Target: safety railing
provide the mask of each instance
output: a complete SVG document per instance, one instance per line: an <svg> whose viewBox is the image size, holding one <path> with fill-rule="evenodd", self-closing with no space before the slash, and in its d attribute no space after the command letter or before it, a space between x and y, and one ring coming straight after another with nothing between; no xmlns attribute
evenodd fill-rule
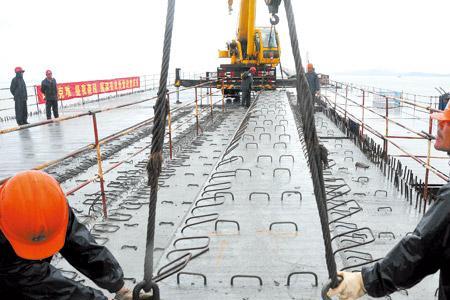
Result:
<svg viewBox="0 0 450 300"><path fill-rule="evenodd" d="M448 156L432 155L433 124L429 114L433 112L438 112L437 105L438 96L420 96L421 98L425 97L429 102L418 101L419 96L413 94L403 94L401 98L387 95L378 89L373 88L369 90L361 87L346 83L330 81L331 85L324 89L323 103L328 109L329 114L342 129L346 130L348 135L352 135L365 152L375 152L368 155L372 160L377 163L385 174L396 183L397 188L409 198L413 195L407 193L406 188L414 188L423 199L419 203L419 209L426 211L427 204L431 199L429 190L437 185L430 183L430 172L435 175L437 179L447 182L449 178L442 167L442 159L448 159ZM413 111L412 117L420 123L413 126L405 123L403 119L397 116L390 116L390 111L399 107L409 109ZM416 162L424 171L423 178L415 176L412 171L401 163L400 158L409 158ZM426 143L426 154L415 154L416 148L412 148L402 144L401 140L411 140ZM383 107L370 105L374 100L381 101ZM384 130L380 130L380 123L380 119L383 123ZM380 146L373 139L380 141ZM397 105L393 107L393 100ZM418 203L416 198L416 208ZM395 151L390 148L394 147Z"/></svg>
<svg viewBox="0 0 450 300"><path fill-rule="evenodd" d="M411 93L403 91L398 91L390 89L371 86L370 85L356 84L349 82L340 82L329 80L330 84L336 87L336 85L343 85L348 86L352 89L361 89L373 94L378 95L384 95L388 94L395 95L399 95L394 97L390 96L392 98L396 98L406 100L416 104L428 104L436 109L438 106L439 96L421 95L422 94Z"/></svg>
<svg viewBox="0 0 450 300"><path fill-rule="evenodd" d="M126 90L100 94L84 97L80 97L68 100L60 101L59 107L62 109L69 107L80 106L91 103L105 100L131 94L140 93L158 88L159 78L159 74L153 74L149 75L140 75L140 87ZM0 87L0 122L6 122L15 119L14 114L14 99L10 92L9 87ZM28 115L30 116L42 114L46 110L41 107L45 104L40 104L38 100L36 84L27 86L28 100ZM183 73L183 78L192 79L200 79L203 74L187 72L189 73ZM168 80L172 83L175 81L175 74L171 73Z"/></svg>
<svg viewBox="0 0 450 300"><path fill-rule="evenodd" d="M57 159L45 162L34 167L33 170L42 170L56 165L67 159L75 157L90 150L96 150L97 169L97 173L92 177L83 181L76 186L67 190L65 195L71 195L87 186L91 183L98 181L100 186L102 201L103 212L105 219L107 216L107 202L104 184L104 176L139 154L151 147L150 144L129 155L124 159L118 162L113 163L109 168L103 170L103 162L101 146L105 144L151 124L153 121L153 117L140 122L101 139L99 137L99 133L97 121L97 115L103 113L158 99L156 96L150 98L142 100L103 109L100 109L61 118L49 120L23 126L19 126L6 129L0 131L0 135L28 129L28 128L42 126L52 123L61 123L73 119L89 116L92 118L94 142L84 146ZM214 119L214 107L221 106L221 111L225 112L225 101L223 89L216 89L216 82L211 81L187 88L181 88L175 91L167 91L167 103L169 104L168 125L168 130L166 134L169 144L169 155L172 160L173 152L172 134L186 124L195 119L195 130L198 136L202 131L200 120L207 115ZM194 99L172 109L170 107L170 98L172 94L177 96L184 91L194 91ZM192 117L179 122L173 127L172 118L173 114L192 106L193 113ZM4 183L8 178L0 180L0 184ZM212 99L218 96L218 100Z"/></svg>

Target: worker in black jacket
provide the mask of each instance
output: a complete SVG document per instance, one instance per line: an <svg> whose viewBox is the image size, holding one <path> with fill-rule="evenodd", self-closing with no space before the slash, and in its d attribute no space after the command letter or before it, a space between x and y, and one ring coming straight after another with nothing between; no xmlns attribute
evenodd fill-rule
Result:
<svg viewBox="0 0 450 300"><path fill-rule="evenodd" d="M16 121L19 126L29 124L27 121L28 114L27 109L27 90L26 85L23 78L24 69L20 67L15 67L15 77L11 80L10 91L14 98L15 104L15 109Z"/></svg>
<svg viewBox="0 0 450 300"><path fill-rule="evenodd" d="M51 110L53 110L53 114L55 118L59 118L58 109L58 96L57 85L56 81L52 76L52 71L47 69L46 74L46 78L42 81L41 86L41 90L44 95L45 95L46 107L46 115L48 120L51 119Z"/></svg>
<svg viewBox="0 0 450 300"><path fill-rule="evenodd" d="M242 102L241 106L246 106L247 108L250 106L251 94L251 90L253 86L253 77L256 73L256 67L252 67L247 71L241 74L241 82Z"/></svg>
<svg viewBox="0 0 450 300"><path fill-rule="evenodd" d="M361 272L339 272L343 279L338 287L329 291L328 296L339 295L340 299L351 300L358 299L366 293L373 297L382 297L401 289L407 289L415 285L428 275L440 271L439 294L439 300L450 300L450 183L446 183L439 191L437 195L437 201L429 209L417 226L413 233L404 237L384 258L371 266L363 268ZM450 109L448 105L443 113L435 113L430 116L438 122L438 130L434 149L450 153Z"/></svg>
<svg viewBox="0 0 450 300"><path fill-rule="evenodd" d="M16 174L0 187L0 299L28 300L32 299L41 300L108 300L101 291L64 277L60 271L50 263L54 254L58 252L79 271L89 278L100 287L117 294L114 299L132 300L132 292L124 286L123 272L119 264L107 248L97 244L87 228L78 221L72 210L68 205L63 192L57 181L47 174L40 171L26 171ZM152 299L149 295L141 294L141 299Z"/></svg>

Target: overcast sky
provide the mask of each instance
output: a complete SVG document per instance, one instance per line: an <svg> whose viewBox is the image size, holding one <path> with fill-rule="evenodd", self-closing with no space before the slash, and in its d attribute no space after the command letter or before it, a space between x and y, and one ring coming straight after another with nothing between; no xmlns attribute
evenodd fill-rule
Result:
<svg viewBox="0 0 450 300"><path fill-rule="evenodd" d="M0 35L2 39L0 50L0 82L8 82L13 75L14 66L20 65L26 69L26 80L42 79L47 68L53 69L54 77L61 81L88 80L133 75L158 73L160 69L166 6L167 0L79 0L75 1L25 0L0 0ZM450 0L340 0L315 0L311 1L293 0L301 50L304 61L307 53L318 71L331 74L356 70L381 69L402 72L416 71L421 72L450 73L449 45ZM232 15L228 15L227 0L178 0L175 17L171 68L180 67L186 71L199 71L214 70L221 60L217 59L217 51L235 36L240 0L235 0L235 9ZM281 21L278 27L282 46L282 62L285 67L292 66L292 61L285 15L283 5L280 14ZM257 0L258 6L257 24L267 26L269 17L263 0Z"/></svg>

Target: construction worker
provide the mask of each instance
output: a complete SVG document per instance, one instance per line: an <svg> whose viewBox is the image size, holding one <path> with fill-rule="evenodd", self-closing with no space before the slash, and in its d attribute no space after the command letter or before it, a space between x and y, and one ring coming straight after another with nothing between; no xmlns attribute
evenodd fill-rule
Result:
<svg viewBox="0 0 450 300"><path fill-rule="evenodd" d="M57 85L56 81L52 76L52 71L47 69L46 74L46 78L42 81L41 86L41 90L44 95L45 95L46 109L46 116L48 120L51 119L52 114L51 113L52 109L53 110L53 114L55 118L59 118L58 109L58 96Z"/></svg>
<svg viewBox="0 0 450 300"><path fill-rule="evenodd" d="M450 93L445 93L439 96L439 107L437 107L441 110L444 110L447 105L448 101L449 103L450 97Z"/></svg>
<svg viewBox="0 0 450 300"><path fill-rule="evenodd" d="M255 67L250 67L249 71L243 72L241 76L242 81L241 82L242 102L242 106L246 105L247 109L250 105L251 95L251 91L253 84L253 77L256 73L256 69Z"/></svg>
<svg viewBox="0 0 450 300"><path fill-rule="evenodd" d="M64 277L60 271L50 263L54 254L58 252L79 271L91 279L95 284L115 294L115 299L132 300L132 292L124 286L123 271L117 261L107 248L97 244L87 228L79 222L67 202L64 193L56 180L46 173L39 171L25 171L15 175L0 187L0 299L43 299L62 300L77 299L108 300L101 291L85 286L78 282ZM149 295L141 294L141 299L152 299Z"/></svg>
<svg viewBox="0 0 450 300"><path fill-rule="evenodd" d="M15 77L11 80L10 91L14 98L15 104L15 109L16 121L19 126L29 124L27 121L28 116L27 107L27 90L26 85L23 78L23 73L26 71L21 67L15 67Z"/></svg>
<svg viewBox="0 0 450 300"><path fill-rule="evenodd" d="M338 287L329 291L329 297L339 295L340 299L353 300L367 294L373 297L382 297L401 289L407 289L420 282L423 278L440 270L439 295L439 300L450 300L450 182L441 187L437 195L437 200L429 209L417 226L413 233L404 237L384 258L371 266L363 268L361 272L342 272L338 274L344 278ZM450 107L448 104L443 113L434 113L430 116L438 122L438 131L434 146L437 150L446 152L450 155Z"/></svg>
<svg viewBox="0 0 450 300"><path fill-rule="evenodd" d="M320 95L320 83L317 73L316 75L313 65L314 64L308 63L307 67L307 71L306 76L310 91L313 98L321 96Z"/></svg>

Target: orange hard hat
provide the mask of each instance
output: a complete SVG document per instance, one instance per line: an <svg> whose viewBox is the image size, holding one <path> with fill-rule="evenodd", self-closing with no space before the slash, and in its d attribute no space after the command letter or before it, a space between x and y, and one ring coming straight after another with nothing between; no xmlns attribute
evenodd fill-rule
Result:
<svg viewBox="0 0 450 300"><path fill-rule="evenodd" d="M49 175L41 171L33 171L20 172L5 182L0 190L0 229L8 240L17 255L22 258L32 260L40 260L50 257L59 251L64 245L68 223L69 213L69 208L64 194L58 182Z"/></svg>
<svg viewBox="0 0 450 300"><path fill-rule="evenodd" d="M309 63L307 65L307 69L308 71L312 71L313 69L313 64Z"/></svg>
<svg viewBox="0 0 450 300"><path fill-rule="evenodd" d="M449 101L444 111L442 112L438 112L432 113L430 117L433 119L440 121L450 121L450 105L449 107L450 102L450 101Z"/></svg>

